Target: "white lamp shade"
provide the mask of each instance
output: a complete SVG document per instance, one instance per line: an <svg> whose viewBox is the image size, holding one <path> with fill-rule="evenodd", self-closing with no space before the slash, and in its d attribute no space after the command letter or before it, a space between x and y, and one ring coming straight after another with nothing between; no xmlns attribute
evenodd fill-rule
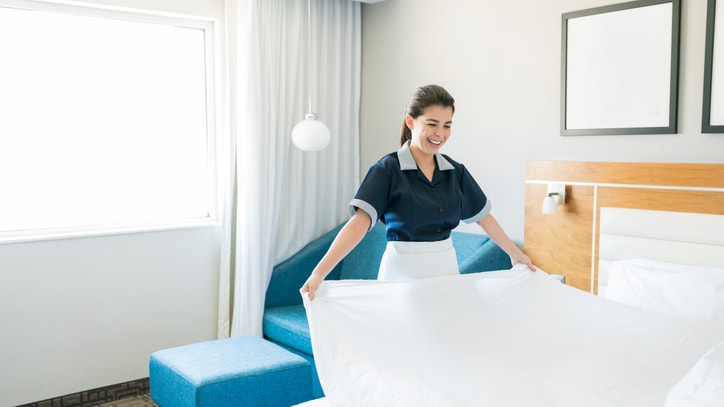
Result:
<svg viewBox="0 0 724 407"><path fill-rule="evenodd" d="M557 204L556 199L552 196L548 196L544 199L542 207L542 213L545 214L555 214L556 212L556 208Z"/></svg>
<svg viewBox="0 0 724 407"><path fill-rule="evenodd" d="M300 149L304 151L318 151L323 149L328 145L331 138L331 133L327 126L322 122L316 119L316 115L312 114L308 114L305 118L306 119L296 124L291 133L292 142Z"/></svg>

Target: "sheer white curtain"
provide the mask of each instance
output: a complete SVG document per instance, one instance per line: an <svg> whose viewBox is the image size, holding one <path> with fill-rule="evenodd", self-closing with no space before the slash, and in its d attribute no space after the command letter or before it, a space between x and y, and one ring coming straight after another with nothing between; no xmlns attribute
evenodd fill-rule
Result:
<svg viewBox="0 0 724 407"><path fill-rule="evenodd" d="M231 112L229 121L236 154L236 190L229 202L235 210L227 210L227 238L220 279L219 337L226 336L230 326L230 335L260 335L265 293L273 266L295 252L308 242L347 218L346 205L353 196L358 180L360 44L360 4L347 0L312 0L311 50L312 82L308 85L306 28L307 20L307 0L227 0L227 21ZM313 109L332 132L331 144L320 152L302 152L292 145L290 136L293 126L303 118L308 108L308 87L312 91Z"/></svg>

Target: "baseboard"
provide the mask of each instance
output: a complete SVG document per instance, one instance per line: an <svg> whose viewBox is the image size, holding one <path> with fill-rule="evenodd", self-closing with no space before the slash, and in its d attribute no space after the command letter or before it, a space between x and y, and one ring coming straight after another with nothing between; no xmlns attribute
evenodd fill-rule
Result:
<svg viewBox="0 0 724 407"><path fill-rule="evenodd" d="M135 380L71 394L23 405L17 407L87 407L96 406L100 404L149 393L149 377Z"/></svg>

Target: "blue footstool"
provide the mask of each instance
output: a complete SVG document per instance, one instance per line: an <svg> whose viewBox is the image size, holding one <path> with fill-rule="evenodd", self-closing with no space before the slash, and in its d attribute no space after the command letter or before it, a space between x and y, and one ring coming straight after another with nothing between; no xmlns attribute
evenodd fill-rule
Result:
<svg viewBox="0 0 724 407"><path fill-rule="evenodd" d="M312 389L311 366L305 359L257 336L245 336L204 342L157 351L151 355L149 365L151 398L162 407L173 407L282 406L286 407L312 399Z"/></svg>

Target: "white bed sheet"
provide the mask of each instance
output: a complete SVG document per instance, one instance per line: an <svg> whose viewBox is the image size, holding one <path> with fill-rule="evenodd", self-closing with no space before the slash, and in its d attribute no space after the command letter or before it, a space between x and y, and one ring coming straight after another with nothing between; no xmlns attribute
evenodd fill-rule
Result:
<svg viewBox="0 0 724 407"><path fill-rule="evenodd" d="M509 407L522 406L664 406L668 391L687 373L708 350L724 339L724 323L667 316L618 304L566 286L543 272L532 273L515 268L511 270L397 282L348 280L323 282L314 301L305 299L316 363L326 398L313 402L334 406L462 406L497 405Z"/></svg>
<svg viewBox="0 0 724 407"><path fill-rule="evenodd" d="M331 407L331 405L329 399L325 397L317 399L316 399L309 401L293 406L294 407Z"/></svg>

